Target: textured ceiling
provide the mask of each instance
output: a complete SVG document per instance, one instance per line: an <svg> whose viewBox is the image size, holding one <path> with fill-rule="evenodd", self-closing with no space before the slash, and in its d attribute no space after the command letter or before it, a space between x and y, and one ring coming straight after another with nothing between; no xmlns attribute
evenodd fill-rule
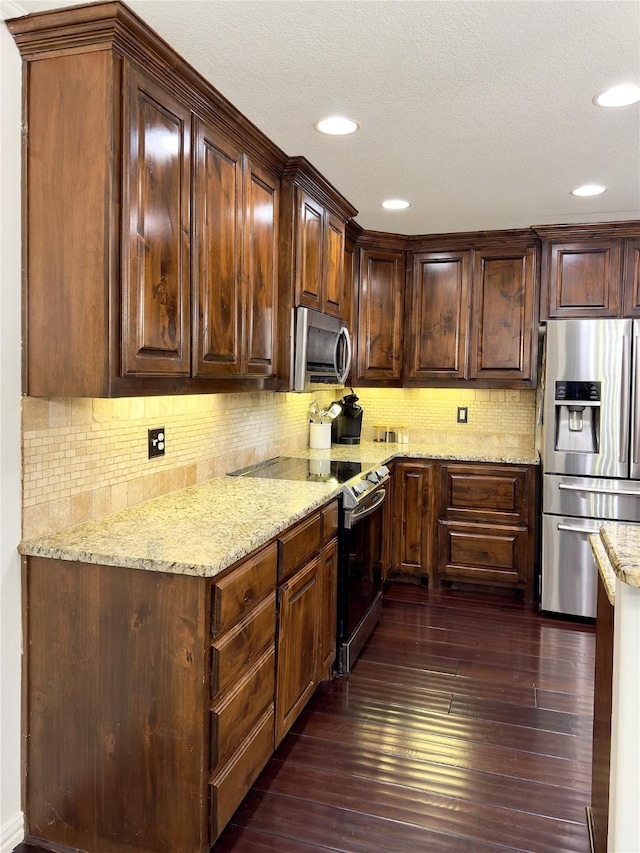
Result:
<svg viewBox="0 0 640 853"><path fill-rule="evenodd" d="M289 155L305 155L360 212L357 219L364 228L410 234L525 227L536 224L591 222L640 218L640 105L608 110L594 106L592 98L608 86L625 81L640 81L640 1L514 0L510 2L439 0L132 0L127 4ZM347 115L361 124L358 134L341 138L322 137L312 128L315 120L336 113ZM609 189L600 197L577 199L569 191L582 183L602 183ZM74 4L47 0L13 0L12 5L28 12ZM407 212L386 212L379 205L387 197L405 197L413 203Z"/></svg>

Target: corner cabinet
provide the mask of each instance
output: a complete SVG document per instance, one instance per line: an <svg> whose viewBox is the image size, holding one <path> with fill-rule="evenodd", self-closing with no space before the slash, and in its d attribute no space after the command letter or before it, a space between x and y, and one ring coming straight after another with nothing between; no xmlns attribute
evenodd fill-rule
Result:
<svg viewBox="0 0 640 853"><path fill-rule="evenodd" d="M360 247L358 264L357 321L357 351L353 382L364 385L400 386L402 377L402 343L405 266L405 250L380 247Z"/></svg>
<svg viewBox="0 0 640 853"><path fill-rule="evenodd" d="M541 319L640 317L640 222L629 222L573 226L548 226L535 228L542 241Z"/></svg>
<svg viewBox="0 0 640 853"><path fill-rule="evenodd" d="M441 465L439 497L437 580L439 584L481 584L521 591L529 602L533 597L533 568L535 553L535 514L536 466L453 463Z"/></svg>
<svg viewBox="0 0 640 853"><path fill-rule="evenodd" d="M415 238L412 242L410 276L407 288L407 312L403 375L403 384L407 386L445 385L462 382L480 385L519 388L533 387L535 382L537 338L536 334L538 255L535 237L526 231L492 235L448 235L450 248L435 247L439 239L446 243L447 235L426 239ZM415 247L419 244L431 244L434 248L428 252Z"/></svg>
<svg viewBox="0 0 640 853"><path fill-rule="evenodd" d="M25 392L34 396L88 396L101 397L275 387L277 311L279 180L285 156L123 4L104 3L29 16L7 22L23 56L24 74L25 312Z"/></svg>

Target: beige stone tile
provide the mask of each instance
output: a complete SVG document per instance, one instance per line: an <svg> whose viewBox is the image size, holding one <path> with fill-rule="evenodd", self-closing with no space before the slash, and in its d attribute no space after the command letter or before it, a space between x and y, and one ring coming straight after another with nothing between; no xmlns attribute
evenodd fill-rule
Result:
<svg viewBox="0 0 640 853"><path fill-rule="evenodd" d="M92 400L88 398L73 398L71 401L71 426L75 428L81 426L85 426L92 423L93 419L93 409Z"/></svg>
<svg viewBox="0 0 640 853"><path fill-rule="evenodd" d="M92 501L91 492L86 491L72 495L70 499L70 510L71 524L73 525L82 523L91 519Z"/></svg>
<svg viewBox="0 0 640 853"><path fill-rule="evenodd" d="M104 486L92 491L91 495L92 499L92 509L91 511L92 519L98 519L103 517L108 514L111 510L110 500L111 496L111 490L109 486Z"/></svg>
<svg viewBox="0 0 640 853"><path fill-rule="evenodd" d="M197 480L197 464L191 464L184 467L185 474L185 486L191 486L196 484Z"/></svg>
<svg viewBox="0 0 640 853"><path fill-rule="evenodd" d="M140 503L144 501L144 477L139 477L132 480L129 480L127 484L127 501L129 507Z"/></svg>
<svg viewBox="0 0 640 853"><path fill-rule="evenodd" d="M71 524L71 501L70 497L64 497L57 500L51 501L48 508L49 520L48 528L50 532L56 532L70 526Z"/></svg>
<svg viewBox="0 0 640 853"><path fill-rule="evenodd" d="M48 400L40 398L24 397L22 401L22 426L23 432L33 432L41 430L47 430L49 425L49 411Z"/></svg>
<svg viewBox="0 0 640 853"><path fill-rule="evenodd" d="M128 507L128 483L124 481L115 484L111 486L111 495L110 500L111 510L113 513Z"/></svg>
<svg viewBox="0 0 640 853"><path fill-rule="evenodd" d="M70 398L53 398L49 400L49 429L63 428L67 428L71 426L71 414L72 402Z"/></svg>
<svg viewBox="0 0 640 853"><path fill-rule="evenodd" d="M23 534L23 538L27 539L48 533L48 505L39 504L35 506L23 508L22 522Z"/></svg>
<svg viewBox="0 0 640 853"><path fill-rule="evenodd" d="M160 493L159 488L159 475L155 473L145 476L143 479L143 497L144 501L151 500L159 496Z"/></svg>
<svg viewBox="0 0 640 853"><path fill-rule="evenodd" d="M100 424L109 423L113 420L112 407L112 401L108 399L96 398L92 399L93 421Z"/></svg>

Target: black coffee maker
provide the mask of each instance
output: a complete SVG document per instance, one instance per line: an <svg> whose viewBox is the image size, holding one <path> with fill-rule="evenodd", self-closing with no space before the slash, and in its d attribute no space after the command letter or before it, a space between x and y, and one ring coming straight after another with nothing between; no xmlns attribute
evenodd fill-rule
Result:
<svg viewBox="0 0 640 853"><path fill-rule="evenodd" d="M340 401L336 401L341 408L341 411L332 422L332 443L339 444L348 444L352 445L360 443L362 425L363 409L357 404L358 398L351 388L351 394L344 395Z"/></svg>

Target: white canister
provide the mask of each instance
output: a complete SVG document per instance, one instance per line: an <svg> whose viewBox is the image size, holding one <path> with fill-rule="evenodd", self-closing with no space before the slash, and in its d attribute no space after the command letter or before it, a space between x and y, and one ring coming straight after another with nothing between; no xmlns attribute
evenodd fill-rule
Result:
<svg viewBox="0 0 640 853"><path fill-rule="evenodd" d="M310 423L310 429L309 446L313 449L327 449L331 447L331 423Z"/></svg>

